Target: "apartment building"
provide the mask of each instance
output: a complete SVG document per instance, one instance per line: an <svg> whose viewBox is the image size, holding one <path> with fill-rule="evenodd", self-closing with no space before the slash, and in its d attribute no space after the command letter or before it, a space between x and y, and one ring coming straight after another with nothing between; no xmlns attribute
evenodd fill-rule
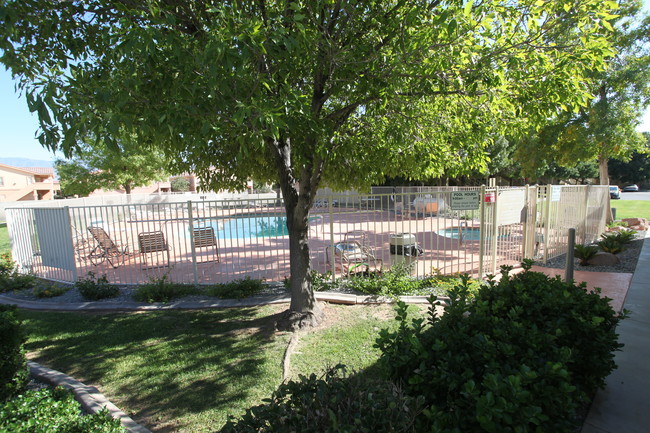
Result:
<svg viewBox="0 0 650 433"><path fill-rule="evenodd" d="M16 167L3 164L0 164L0 202L35 200L50 200L54 199L54 195L60 190L59 182L54 179L54 169L50 167Z"/></svg>

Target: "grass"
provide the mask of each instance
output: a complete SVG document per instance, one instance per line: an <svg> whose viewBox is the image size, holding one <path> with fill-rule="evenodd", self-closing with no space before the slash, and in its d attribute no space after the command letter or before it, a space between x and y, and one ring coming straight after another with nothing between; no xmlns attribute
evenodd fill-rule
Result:
<svg viewBox="0 0 650 433"><path fill-rule="evenodd" d="M5 224L5 226L0 226L0 254L5 253L10 253L11 251L11 247L8 232L8 228Z"/></svg>
<svg viewBox="0 0 650 433"><path fill-rule="evenodd" d="M325 325L301 335L294 354L291 359L291 378L297 378L299 374L308 375L313 372L320 372L341 363L354 370L370 369L369 374L377 374L376 362L380 354L379 349L373 347L380 330L384 328L396 329L398 323L394 320L395 312L391 305L383 305L355 306L327 305ZM415 309L419 307L409 307Z"/></svg>
<svg viewBox="0 0 650 433"><path fill-rule="evenodd" d="M631 218L645 218L650 220L650 201L636 200L621 200L613 201L612 199L611 206L612 208L616 208L616 219Z"/></svg>
<svg viewBox="0 0 650 433"><path fill-rule="evenodd" d="M289 335L273 333L272 324L281 307L266 306L257 308L228 309L212 311L180 311L108 314L22 312L29 338L26 348L34 361L64 372L85 383L95 385L119 407L145 426L167 432L211 432L221 427L229 415L240 415L250 406L269 396L282 380L282 359Z"/></svg>
<svg viewBox="0 0 650 433"><path fill-rule="evenodd" d="M113 402L138 422L157 432L211 432L219 429L230 415L238 416L251 406L270 396L282 380L282 361L290 334L273 332L272 325L286 305L269 306L205 311L162 311L158 312L97 314L81 313L21 312L29 337L27 349L32 360L66 373L87 384L96 386ZM342 363L357 370L374 365L380 352L372 347L380 329L386 326L396 326L392 306L326 306L327 316L322 326L301 335L291 359L292 378L300 374L321 373L327 367Z"/></svg>

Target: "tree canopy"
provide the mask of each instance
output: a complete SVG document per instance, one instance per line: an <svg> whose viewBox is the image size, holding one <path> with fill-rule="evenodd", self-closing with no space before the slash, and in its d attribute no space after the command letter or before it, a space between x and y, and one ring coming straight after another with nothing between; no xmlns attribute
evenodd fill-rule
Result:
<svg viewBox="0 0 650 433"><path fill-rule="evenodd" d="M86 139L84 143L79 144L73 158L69 160L58 159L55 165L60 180L63 193L67 195L75 195L86 196L97 189L124 189L128 195L134 187L146 186L154 181L159 181L167 176L166 160L163 154L158 150L143 146L136 142L134 137L124 137L111 145L101 140Z"/></svg>
<svg viewBox="0 0 650 433"><path fill-rule="evenodd" d="M392 0L214 1L153 0L141 3L124 0L0 0L0 59L21 81L31 109L39 114L42 144L72 153L80 136L91 134L109 140L123 127L147 142L158 143L173 157L178 170L193 172L209 187L242 188L247 179L280 184L286 209L291 251L292 311L309 313L316 305L309 284L308 214L318 186L363 187L380 181L386 176L423 177L464 172L485 167L484 149L492 137L537 125L561 111L587 106L591 94L585 76L604 67L604 59L613 53L607 40L617 2L597 0Z"/></svg>
<svg viewBox="0 0 650 433"><path fill-rule="evenodd" d="M519 159L529 173L537 169L547 161L553 161L571 168L578 161L598 161L600 172L600 184L609 184L608 163L610 159L628 160L634 152L642 150L646 141L636 129L650 100L650 18L641 14L642 4L640 0L621 0L618 15L613 21L612 43L617 51L617 55L607 60L606 70L595 70L587 76L592 83L593 99L590 104L574 112L563 112L542 129L532 134L520 143Z"/></svg>

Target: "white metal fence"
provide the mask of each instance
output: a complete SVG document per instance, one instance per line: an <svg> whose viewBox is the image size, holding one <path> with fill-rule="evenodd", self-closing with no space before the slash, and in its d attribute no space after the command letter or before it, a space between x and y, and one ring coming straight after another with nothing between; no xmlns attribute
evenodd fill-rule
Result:
<svg viewBox="0 0 650 433"><path fill-rule="evenodd" d="M312 267L321 272L331 272L336 276L359 271L386 270L398 262L412 264L414 275L469 273L475 276L493 273L503 264L517 265L524 257L546 260L566 252L566 237L569 227L577 228L579 243L592 242L604 230L608 188L591 186L536 186L509 188L457 188L425 187L404 191L395 189L371 194L319 194L310 215L309 232ZM138 284L167 275L171 281L200 284L223 282L246 277L280 282L289 275L289 243L283 204L278 198L241 199L75 206L6 209L13 256L22 271L53 280L74 281L92 272L118 284ZM470 206L456 200L458 192L469 192Z"/></svg>

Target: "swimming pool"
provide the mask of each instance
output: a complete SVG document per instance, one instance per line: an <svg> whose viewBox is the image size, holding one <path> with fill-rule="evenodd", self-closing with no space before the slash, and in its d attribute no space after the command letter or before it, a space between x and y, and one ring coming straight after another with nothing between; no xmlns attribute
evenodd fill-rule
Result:
<svg viewBox="0 0 650 433"><path fill-rule="evenodd" d="M455 239L459 239L462 232L462 239L465 240L476 241L480 240L480 227L451 227L438 231L437 233L445 237Z"/></svg>
<svg viewBox="0 0 650 433"><path fill-rule="evenodd" d="M256 215L251 215L235 217L227 219L211 220L203 220L196 225L202 227L213 227L217 239L248 239L262 237L275 237L288 236L288 230L286 222L286 216L279 214L260 214ZM310 217L311 222L319 217Z"/></svg>

